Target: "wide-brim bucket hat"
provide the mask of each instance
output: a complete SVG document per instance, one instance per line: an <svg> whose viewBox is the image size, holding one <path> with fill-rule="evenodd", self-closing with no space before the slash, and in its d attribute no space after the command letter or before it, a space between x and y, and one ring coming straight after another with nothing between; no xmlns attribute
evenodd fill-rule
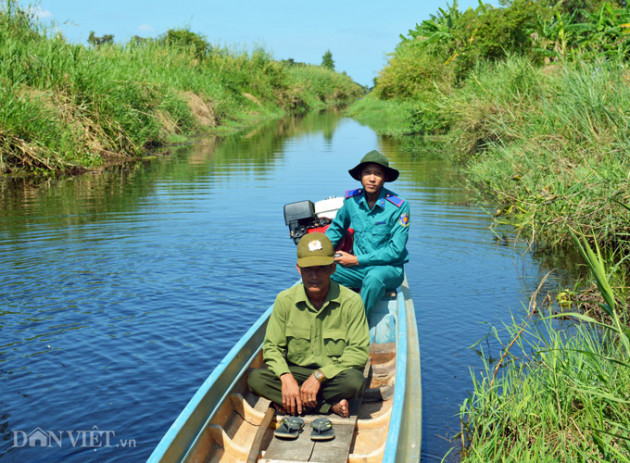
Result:
<svg viewBox="0 0 630 463"><path fill-rule="evenodd" d="M380 165L385 169L385 181L392 182L396 180L399 175L399 171L393 168L389 167L389 162L387 158L377 150L374 150L367 153L356 166L348 171L355 180L361 181L361 174L363 169L366 164L373 163Z"/></svg>

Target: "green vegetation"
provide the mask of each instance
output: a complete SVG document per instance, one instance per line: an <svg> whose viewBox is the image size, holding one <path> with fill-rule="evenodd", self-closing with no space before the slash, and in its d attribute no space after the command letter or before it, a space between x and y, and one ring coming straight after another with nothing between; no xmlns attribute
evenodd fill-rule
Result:
<svg viewBox="0 0 630 463"><path fill-rule="evenodd" d="M483 378L474 381L474 391L461 407L463 448L462 461L486 462L490 461L583 462L618 462L630 460L630 337L627 303L627 294L615 294L611 282L627 276L616 274L621 267L615 267L613 272L606 272L604 261L598 249L593 252L585 238L575 238L578 247L593 274L604 302L600 305L605 315L605 321L598 321L586 315L574 313L572 317L586 322L566 331L559 331L553 327L551 318L533 321L531 317L536 307L536 295L532 296L527 320L507 327L511 339L505 346L502 357L495 366L487 362Z"/></svg>
<svg viewBox="0 0 630 463"><path fill-rule="evenodd" d="M199 134L222 134L246 128L274 118L347 103L361 96L363 89L346 75L312 65L276 62L265 50L240 51L211 46L204 37L185 29L174 29L155 40L135 38L125 45L114 44L112 36L97 37L91 33L88 47L70 44L60 35L50 36L28 10L21 9L13 0L0 6L0 159L0 173L10 175L75 171L147 155L148 151Z"/></svg>
<svg viewBox="0 0 630 463"><path fill-rule="evenodd" d="M370 93L364 98L355 103L344 111L351 117L364 124L369 126L382 135L401 137L409 133L409 117L417 106L414 102L401 100L385 100L374 98L373 93Z"/></svg>
<svg viewBox="0 0 630 463"><path fill-rule="evenodd" d="M334 70L334 61L332 56L332 52L329 50L327 50L322 57L322 61L321 66L326 69L333 70Z"/></svg>
<svg viewBox="0 0 630 463"><path fill-rule="evenodd" d="M623 1L580 0L565 2L542 0L504 0L499 8L481 3L477 8L461 12L454 3L406 33L377 79L369 95L348 109L351 115L381 133L417 140L412 148L422 154L427 139L437 142L467 169L469 184L481 203L488 204L497 223L512 224L538 251L579 250L592 272L600 293L566 291L558 295L560 311L571 305L577 312L560 314L570 321L558 321L551 306L549 317L541 319L535 293L526 318L506 327L510 337L505 343L493 329L502 351L495 363L488 360L481 376L473 375L474 390L462 406L462 461L486 462L491 461L630 461L630 335L629 326L630 180L630 7Z"/></svg>
<svg viewBox="0 0 630 463"><path fill-rule="evenodd" d="M630 204L630 166L628 129L630 123L628 82L630 78L630 9L606 2L559 2L515 0L498 9L481 3L478 8L460 12L456 3L420 24L404 36L377 79L370 94L350 109L355 118L368 124L381 120L374 128L384 134L418 135L443 140L446 149L465 164L470 174L470 185L480 192L480 201L497 204L493 210L500 221L513 224L540 249L557 249L570 244L569 226L595 239L602 247L630 251L628 223L630 215L625 205Z"/></svg>

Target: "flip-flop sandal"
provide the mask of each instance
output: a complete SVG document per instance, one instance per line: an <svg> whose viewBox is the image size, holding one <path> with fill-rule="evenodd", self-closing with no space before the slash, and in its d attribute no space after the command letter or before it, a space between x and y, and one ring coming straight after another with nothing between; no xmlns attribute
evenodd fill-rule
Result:
<svg viewBox="0 0 630 463"><path fill-rule="evenodd" d="M312 440L329 440L334 439L335 435L332 423L328 418L318 418L313 421L311 425L313 429L310 436Z"/></svg>
<svg viewBox="0 0 630 463"><path fill-rule="evenodd" d="M304 419L297 417L289 416L282 419L279 427L274 431L274 435L279 438L292 439L296 439L304 426Z"/></svg>

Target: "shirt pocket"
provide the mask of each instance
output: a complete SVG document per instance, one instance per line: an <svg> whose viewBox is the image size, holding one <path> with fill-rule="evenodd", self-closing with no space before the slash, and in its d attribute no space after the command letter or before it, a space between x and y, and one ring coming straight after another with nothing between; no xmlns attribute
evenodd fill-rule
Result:
<svg viewBox="0 0 630 463"><path fill-rule="evenodd" d="M327 356L333 358L340 357L343 353L346 346L347 340L347 335L345 331L341 330L328 330L323 336L324 351Z"/></svg>
<svg viewBox="0 0 630 463"><path fill-rule="evenodd" d="M288 326L286 330L287 344L287 360L292 363L298 364L306 358L310 350L311 337L310 328L304 328L297 326Z"/></svg>
<svg viewBox="0 0 630 463"><path fill-rule="evenodd" d="M373 245L378 246L386 244L389 240L391 235L391 228L388 223L379 222L370 228L370 236Z"/></svg>

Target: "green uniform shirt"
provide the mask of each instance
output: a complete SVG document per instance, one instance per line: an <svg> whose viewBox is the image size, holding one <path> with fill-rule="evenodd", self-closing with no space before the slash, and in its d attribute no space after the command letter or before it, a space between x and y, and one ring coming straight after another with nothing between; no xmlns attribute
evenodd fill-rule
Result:
<svg viewBox="0 0 630 463"><path fill-rule="evenodd" d="M354 239L353 252L357 257L360 266L377 265L401 265L409 261L406 246L408 240L410 219L408 202L395 195L392 191L382 188L378 199L372 209L369 209L364 193L362 189L348 191L343 205L337 213L326 233L334 245L338 243L348 227L352 227L354 231Z"/></svg>
<svg viewBox="0 0 630 463"><path fill-rule="evenodd" d="M369 346L369 330L364 308L360 295L332 281L323 306L318 312L309 301L302 283L298 284L278 294L267 328L263 348L263 357L270 370L274 372L277 377L290 372L287 362L304 367L319 368L327 378L332 378L342 371L351 368L363 368L368 358Z"/></svg>

